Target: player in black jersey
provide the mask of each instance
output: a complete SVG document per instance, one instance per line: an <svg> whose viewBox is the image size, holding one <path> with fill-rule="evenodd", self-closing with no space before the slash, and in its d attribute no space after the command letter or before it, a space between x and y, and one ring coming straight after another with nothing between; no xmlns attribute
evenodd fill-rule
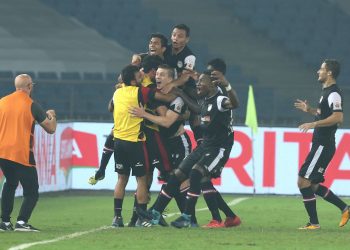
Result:
<svg viewBox="0 0 350 250"><path fill-rule="evenodd" d="M178 188L181 182L190 176L190 188L187 194L187 199L185 211L179 219L172 223L173 226L180 227L191 227L191 216L194 212L194 207L201 190L201 181L210 180L211 174L216 174L221 171L229 156L233 143L231 123L231 108L234 107L228 97L222 95L215 84L210 77L210 72L206 72L200 75L197 85L197 94L205 99L201 106L194 104L192 100L180 90L176 91L184 100L186 104L191 102L192 109L201 114L201 126L203 130L203 142L187 157L182 161L178 169L175 170L175 175L170 178L167 186L163 189L158 201L155 205L152 214L153 219L151 223L156 224L160 214L170 201L171 198Z"/></svg>
<svg viewBox="0 0 350 250"><path fill-rule="evenodd" d="M221 195L216 189L210 180L208 180L202 183L201 182L203 196L210 211L212 215L212 219L207 225L203 226L207 228L228 227L238 226L241 222L239 217L237 216L227 204ZM227 91L226 88L230 88L231 86L225 76L226 70L226 64L224 60L220 58L216 58L211 60L207 63L207 68L211 73L211 77L214 83L219 87L221 92L225 95L231 94L233 95L230 99L234 104L235 107L238 107L238 98L236 93L234 90L230 91ZM225 213L226 218L223 223L220 214L219 209ZM234 132L232 135L234 141Z"/></svg>
<svg viewBox="0 0 350 250"><path fill-rule="evenodd" d="M176 72L175 80L170 84L169 84L161 91L164 93L169 93L173 87L181 87L192 99L196 100L198 96L196 91L195 84L195 80L191 76L192 71L194 70L196 61L196 57L188 46L190 39L190 29L187 25L183 24L179 24L173 27L171 38L171 45L168 46L164 54L164 59L165 63L174 68L175 68ZM191 114L189 122L195 138L198 144L202 141L202 136L201 131L199 128L200 121L198 116Z"/></svg>
<svg viewBox="0 0 350 250"><path fill-rule="evenodd" d="M319 195L325 200L338 207L342 213L341 221L338 226L342 227L348 222L350 215L349 206L346 204L328 188L320 184L325 181L324 174L329 163L333 157L336 149L335 144L335 135L338 125L343 122L343 111L342 107L343 103L342 93L336 84L336 79L340 71L340 64L335 60L326 59L322 64L318 72L318 80L322 85L322 91L321 98L316 109L310 107L306 100L304 101L298 99L294 104L296 108L315 116L315 122L305 123L298 127L302 132L306 132L310 129L314 129L312 141L312 147L306 159L299 172L298 182L298 186L302 195L305 207L309 217L309 222L304 226L298 229L311 230L320 229L316 207L316 199L315 194Z"/></svg>

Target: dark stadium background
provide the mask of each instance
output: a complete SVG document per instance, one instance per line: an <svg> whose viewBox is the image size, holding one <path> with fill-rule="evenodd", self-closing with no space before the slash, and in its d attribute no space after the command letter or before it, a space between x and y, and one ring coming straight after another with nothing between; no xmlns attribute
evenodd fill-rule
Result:
<svg viewBox="0 0 350 250"><path fill-rule="evenodd" d="M344 92L344 109L346 114L349 109L349 101L350 53L350 2L346 0L181 0L175 1L151 0L4 0L0 1L0 97L13 91L13 77L19 73L29 73L37 84L33 95L45 109L54 108L57 112L59 120L92 121L113 121L106 107L112 94L116 76L122 67L129 63L132 54L147 51L149 35L153 32L161 32L169 37L173 24L186 23L191 29L191 39L189 45L197 56L197 70L202 71L209 60L219 56L228 62L227 76L239 95L241 106L236 112L236 125L244 125L248 85L252 84L254 88L259 122L260 126L294 127L310 118L294 109L293 104L296 98L307 99L315 106L318 100L320 93L316 72L324 58L334 58L340 61L342 68L338 83ZM345 115L344 127L348 129L350 118Z"/></svg>

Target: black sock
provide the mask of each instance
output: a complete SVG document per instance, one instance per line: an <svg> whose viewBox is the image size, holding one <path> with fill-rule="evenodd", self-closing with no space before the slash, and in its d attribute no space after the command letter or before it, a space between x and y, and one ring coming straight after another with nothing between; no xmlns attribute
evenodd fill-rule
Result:
<svg viewBox="0 0 350 250"><path fill-rule="evenodd" d="M210 210L212 217L212 219L221 222L222 220L219 212L217 200L217 191L213 186L211 182L210 181L208 182L202 183L202 190L203 196L207 205L209 210Z"/></svg>
<svg viewBox="0 0 350 250"><path fill-rule="evenodd" d="M113 135L110 134L107 138L103 149L103 153L101 159L100 166L99 168L103 170L105 170L110 159L114 151L114 146Z"/></svg>
<svg viewBox="0 0 350 250"><path fill-rule="evenodd" d="M187 193L187 198L186 207L184 213L190 215L194 213L196 203L198 198L200 194L201 188L201 180L203 176L201 172L195 169L192 169L190 175L190 188Z"/></svg>
<svg viewBox="0 0 350 250"><path fill-rule="evenodd" d="M153 207L154 207L155 210L161 213L162 213L167 206L171 200L179 191L180 182L177 180L176 176L172 175L169 179L169 180L166 186L162 189L157 198L157 200Z"/></svg>
<svg viewBox="0 0 350 250"><path fill-rule="evenodd" d="M229 217L233 218L237 216L236 215L228 205L219 192L217 190L216 195L218 206L218 208L227 216L225 217Z"/></svg>
<svg viewBox="0 0 350 250"><path fill-rule="evenodd" d="M195 213L195 209L191 215L191 223L198 224L197 221Z"/></svg>
<svg viewBox="0 0 350 250"><path fill-rule="evenodd" d="M120 199L114 198L114 215L117 217L122 217L121 213L122 211L123 199Z"/></svg>
<svg viewBox="0 0 350 250"><path fill-rule="evenodd" d="M319 224L316 207L316 198L314 193L311 187L307 187L307 188L300 189L301 194L302 194L304 205L306 209L309 216L310 222L312 224Z"/></svg>
<svg viewBox="0 0 350 250"><path fill-rule="evenodd" d="M186 198L187 192L189 189L189 187L185 187L187 188L181 189L179 193L174 196L176 202L179 209L181 213L183 213L186 205Z"/></svg>
<svg viewBox="0 0 350 250"><path fill-rule="evenodd" d="M347 204L345 203L329 189L327 187L320 185L319 184L318 188L315 193L320 196L323 197L324 200L331 203L336 206L342 211L346 210Z"/></svg>
<svg viewBox="0 0 350 250"><path fill-rule="evenodd" d="M138 206L141 210L146 211L147 209L147 203L143 204L138 204Z"/></svg>
<svg viewBox="0 0 350 250"><path fill-rule="evenodd" d="M155 204L158 202L161 202L159 201L160 197L159 199L160 195L161 192L160 192L157 197L156 200L151 207L150 206L148 210L152 211L150 210L154 209ZM161 190L165 188L166 184L163 184L161 188Z"/></svg>
<svg viewBox="0 0 350 250"><path fill-rule="evenodd" d="M137 213L136 212L136 208L138 205L136 196L136 192L134 195L134 203L132 216L130 220L131 223L135 223L137 221L138 217Z"/></svg>

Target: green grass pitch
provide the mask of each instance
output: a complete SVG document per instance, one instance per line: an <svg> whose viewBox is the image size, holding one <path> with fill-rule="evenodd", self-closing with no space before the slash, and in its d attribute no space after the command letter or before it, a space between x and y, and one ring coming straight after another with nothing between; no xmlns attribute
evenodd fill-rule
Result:
<svg viewBox="0 0 350 250"><path fill-rule="evenodd" d="M340 212L336 207L318 198L317 203L321 229L316 231L301 231L296 229L307 222L307 216L300 197L288 196L273 196L225 195L224 197L227 202L243 197L249 197L231 208L242 218L242 225L236 228L223 228L215 229L193 228L186 229L164 228L157 226L150 228L109 228L101 230L102 226L110 226L113 216L113 191L105 192L63 192L48 194L42 194L30 221L32 225L42 230L40 233L0 232L0 249L6 249L27 243L47 241L43 244L35 245L24 249L81 249L85 250L108 249L140 249L145 250L152 249L211 249L215 250L224 249L350 249L350 223L343 228L339 228ZM133 201L132 194L127 194L123 206L123 212L124 222L127 223L130 217ZM199 224L204 225L210 220L210 214L208 210L196 212ZM16 202L13 214L13 223L17 215L21 199L20 197ZM168 213L178 212L174 201L168 206ZM206 204L201 197L197 204L197 209L204 208ZM169 222L175 219L178 215L165 219ZM152 194L152 203L157 194ZM73 238L66 238L69 234ZM344 200L350 204L349 199Z"/></svg>

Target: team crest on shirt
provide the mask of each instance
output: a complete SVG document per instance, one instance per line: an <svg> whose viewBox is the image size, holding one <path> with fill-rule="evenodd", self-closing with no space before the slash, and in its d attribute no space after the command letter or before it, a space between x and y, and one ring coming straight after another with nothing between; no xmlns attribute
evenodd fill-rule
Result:
<svg viewBox="0 0 350 250"><path fill-rule="evenodd" d="M179 113L181 112L181 107L179 106L175 106L175 110Z"/></svg>
<svg viewBox="0 0 350 250"><path fill-rule="evenodd" d="M209 104L208 107L208 111L211 111L212 107L212 104Z"/></svg>
<svg viewBox="0 0 350 250"><path fill-rule="evenodd" d="M324 172L324 168L319 168L318 171L319 173L323 174Z"/></svg>
<svg viewBox="0 0 350 250"><path fill-rule="evenodd" d="M338 102L337 102L334 104L334 108L337 109L341 109L341 104Z"/></svg>
<svg viewBox="0 0 350 250"><path fill-rule="evenodd" d="M183 62L182 61L178 61L177 63L177 67L180 68L184 67L183 66Z"/></svg>

